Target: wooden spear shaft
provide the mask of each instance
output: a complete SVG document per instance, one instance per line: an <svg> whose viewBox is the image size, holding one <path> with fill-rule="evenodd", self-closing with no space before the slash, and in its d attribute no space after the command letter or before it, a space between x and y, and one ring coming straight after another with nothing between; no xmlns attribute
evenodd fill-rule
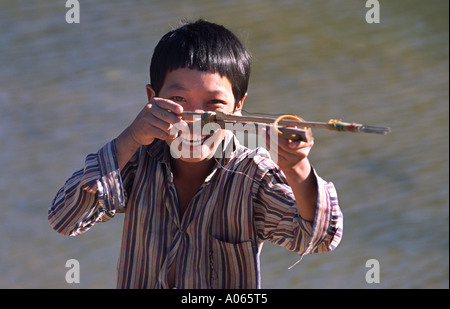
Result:
<svg viewBox="0 0 450 309"><path fill-rule="evenodd" d="M243 115L243 116L224 113L220 111L215 111L215 117L217 120L239 122L246 122L259 123L272 124L276 119L268 117L253 116ZM278 125L285 126L289 126L293 127L294 126L312 128L320 128L329 129L330 125L327 123L319 122L299 121L287 119L283 119L278 122Z"/></svg>
<svg viewBox="0 0 450 309"><path fill-rule="evenodd" d="M371 126L355 123L348 123L337 120L330 120L328 123L322 122L300 121L288 119L281 119L277 125L289 127L318 128L326 129L336 131L370 133L381 134L385 135L391 131L389 127ZM198 113L190 112L185 112L181 115L184 116L192 117L196 115L200 116L203 123L216 122L218 121L231 122L262 123L269 124L275 123L276 119L270 117L266 117L242 115L237 115L226 113L220 110L216 110L215 112Z"/></svg>

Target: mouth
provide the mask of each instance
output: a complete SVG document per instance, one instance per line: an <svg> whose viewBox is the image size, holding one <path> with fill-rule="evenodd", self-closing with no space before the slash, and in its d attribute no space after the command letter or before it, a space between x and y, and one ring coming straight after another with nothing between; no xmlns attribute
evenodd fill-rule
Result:
<svg viewBox="0 0 450 309"><path fill-rule="evenodd" d="M200 146L207 140L213 136L219 131L220 127L218 126L211 126L211 128L201 127L199 123L187 122L187 128L183 128L183 130L180 130L178 136L181 140L184 145L192 147L196 147ZM198 127L195 126L197 123Z"/></svg>
<svg viewBox="0 0 450 309"><path fill-rule="evenodd" d="M192 135L188 137L186 136L181 135L180 137L183 144L190 147L197 147L203 144L206 140L212 136L213 135L205 135L207 136L199 135Z"/></svg>

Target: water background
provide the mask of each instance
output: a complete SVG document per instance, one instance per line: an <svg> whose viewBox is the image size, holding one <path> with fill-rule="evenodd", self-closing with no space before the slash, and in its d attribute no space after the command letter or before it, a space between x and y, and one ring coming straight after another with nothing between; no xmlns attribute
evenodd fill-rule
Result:
<svg viewBox="0 0 450 309"><path fill-rule="evenodd" d="M380 24L367 24L365 18L367 9L363 0L270 1L266 0L186 1L81 1L81 23L67 24L65 1L0 1L0 210L0 288L114 288L123 217L118 216L107 224L99 224L85 235L70 239L55 233L47 223L47 210L56 192L73 172L82 167L86 155L93 152L118 135L134 118L146 102L145 85L148 81L148 66L153 49L160 37L183 19L192 20L201 17L227 26L243 40L254 56L252 76L245 108L249 112L294 113L308 120L325 121L331 118L376 125L391 126L392 134L385 136L339 133L315 130L316 144L309 158L321 176L336 185L345 220L344 239L333 253L306 256L292 271L287 269L298 259L297 254L267 243L262 252L262 286L269 288L449 288L449 2L445 0L420 1L416 0L381 1ZM80 283L71 285L65 282L66 261L73 258L81 263ZM377 259L380 264L380 283L368 284L365 279L368 259Z"/></svg>

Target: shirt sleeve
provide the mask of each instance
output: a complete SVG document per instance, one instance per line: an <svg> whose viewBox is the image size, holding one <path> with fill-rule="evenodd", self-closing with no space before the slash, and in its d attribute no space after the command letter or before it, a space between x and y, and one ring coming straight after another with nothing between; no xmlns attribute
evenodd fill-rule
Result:
<svg viewBox="0 0 450 309"><path fill-rule="evenodd" d="M303 220L299 214L294 195L283 174L279 168L272 168L262 177L258 192L255 198L255 223L257 230L258 236L262 241L267 240L303 255L330 251L337 247L341 239L343 230L343 216L338 204L337 194L334 186L331 182L327 182L318 176L314 169L314 172L317 179L318 191L317 207L314 222ZM264 163L260 162L259 167Z"/></svg>
<svg viewBox="0 0 450 309"><path fill-rule="evenodd" d="M113 140L100 149L97 153L88 155L85 161L84 168L74 173L66 182L56 195L51 206L48 211L48 220L53 229L62 234L68 236L75 236L83 233L90 229L96 222L107 221L114 217L115 213L124 209L126 202L126 196L122 179L130 179L129 175L132 169L131 164L124 168L122 178L118 165L115 152L115 142Z"/></svg>

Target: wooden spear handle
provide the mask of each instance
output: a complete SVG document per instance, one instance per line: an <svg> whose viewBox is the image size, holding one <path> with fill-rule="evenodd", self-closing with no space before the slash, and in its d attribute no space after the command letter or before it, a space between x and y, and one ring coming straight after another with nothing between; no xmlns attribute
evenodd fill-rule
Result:
<svg viewBox="0 0 450 309"><path fill-rule="evenodd" d="M223 112L219 109L217 109L214 114L213 114L216 120L228 121L241 122L246 122L261 123L270 124L274 123L274 119L269 117L252 116L242 115L235 115ZM330 129L330 125L327 123L316 122L304 121L300 121L287 119L283 119L278 122L279 125L284 126L296 126L312 128L323 128Z"/></svg>
<svg viewBox="0 0 450 309"><path fill-rule="evenodd" d="M292 127L302 125L302 122L290 120L282 120L278 123L281 125L293 126L291 127L278 127L278 129L281 133L280 135L284 138L297 141L310 142L313 140L312 134L311 130L296 128ZM229 114L222 111L219 109L215 111L215 121L234 122L250 122L270 124L274 122L274 118L270 118L255 116L246 116Z"/></svg>
<svg viewBox="0 0 450 309"><path fill-rule="evenodd" d="M235 124L235 122L229 122L231 121L226 122L219 120L214 120L221 128L226 129L233 131L245 132L252 134L259 134L258 129L265 127L267 131L271 129L270 125L266 124L266 125L262 124L254 125L254 123L243 123L241 122L237 125L227 125L230 124ZM313 140L313 138L311 130L291 127L286 127L278 127L278 129L282 134L278 134L284 138L289 139L295 141L301 141L309 143Z"/></svg>

